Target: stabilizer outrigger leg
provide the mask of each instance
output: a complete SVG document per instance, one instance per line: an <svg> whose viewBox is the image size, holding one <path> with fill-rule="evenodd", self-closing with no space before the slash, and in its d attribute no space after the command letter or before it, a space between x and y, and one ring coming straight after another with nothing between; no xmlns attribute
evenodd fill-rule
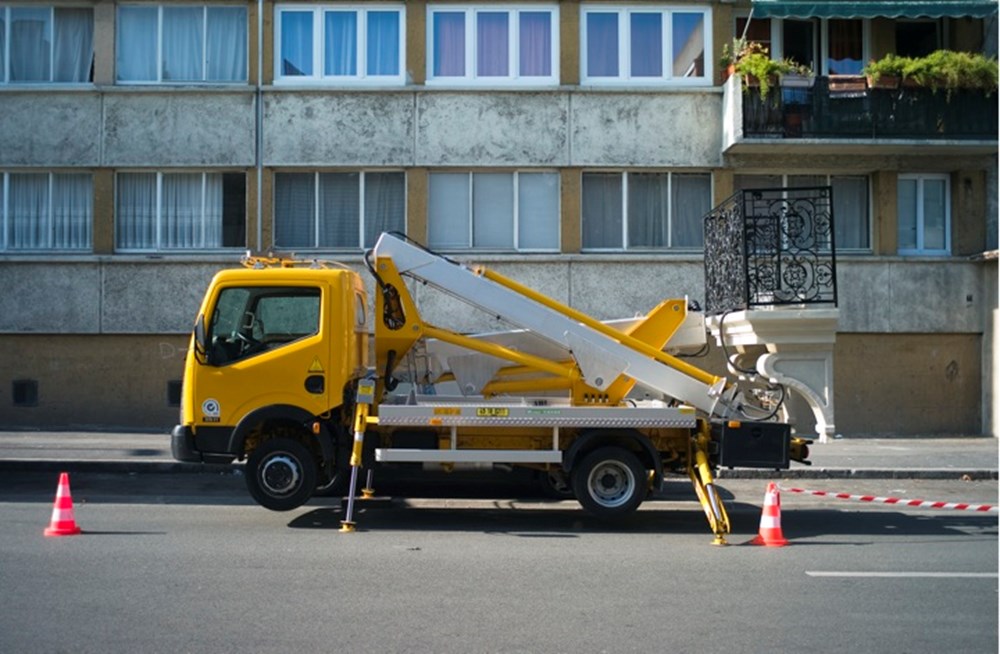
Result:
<svg viewBox="0 0 1000 654"><path fill-rule="evenodd" d="M354 440L350 463L351 469L351 474L348 491L348 501L345 519L341 521L340 532L346 533L355 531L356 525L353 518L356 485L359 471L362 461L364 434L367 427L369 407L374 400L375 383L372 379L361 380L358 387L354 423ZM369 490L371 483L371 474L369 474L368 483Z"/></svg>
<svg viewBox="0 0 1000 654"><path fill-rule="evenodd" d="M708 422L700 420L697 435L692 438L689 444L688 472L699 500L708 520L709 524L715 535L712 544L720 546L727 545L725 537L731 530L729 519L722 501L719 497L714 484L714 480L709 462L708 448L710 441L710 428Z"/></svg>

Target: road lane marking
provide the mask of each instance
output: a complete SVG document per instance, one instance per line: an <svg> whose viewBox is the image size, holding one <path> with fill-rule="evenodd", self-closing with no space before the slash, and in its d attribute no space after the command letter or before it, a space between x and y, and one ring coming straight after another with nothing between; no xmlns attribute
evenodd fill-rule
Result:
<svg viewBox="0 0 1000 654"><path fill-rule="evenodd" d="M999 573L959 572L931 572L909 571L890 572L868 571L806 571L807 575L813 577L857 577L880 578L997 578Z"/></svg>

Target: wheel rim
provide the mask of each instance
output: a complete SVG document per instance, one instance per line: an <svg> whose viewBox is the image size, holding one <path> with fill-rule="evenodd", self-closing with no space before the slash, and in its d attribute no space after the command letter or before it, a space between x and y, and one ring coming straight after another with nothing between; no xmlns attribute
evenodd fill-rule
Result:
<svg viewBox="0 0 1000 654"><path fill-rule="evenodd" d="M587 484L588 491L592 499L603 507L610 508L615 508L626 504L634 494L635 478L631 469L619 461L609 460L598 463L593 467L588 477Z"/></svg>
<svg viewBox="0 0 1000 654"><path fill-rule="evenodd" d="M285 454L279 454L269 458L261 467L260 475L261 485L266 492L275 496L284 496L293 493L299 485L302 475L300 467L293 458Z"/></svg>

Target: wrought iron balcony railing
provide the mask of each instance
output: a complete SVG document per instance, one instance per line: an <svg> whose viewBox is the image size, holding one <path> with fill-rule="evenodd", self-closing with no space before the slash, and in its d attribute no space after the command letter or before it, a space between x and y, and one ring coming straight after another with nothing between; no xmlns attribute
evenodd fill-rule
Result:
<svg viewBox="0 0 1000 654"><path fill-rule="evenodd" d="M928 88L912 88L904 86L894 89L867 88L862 77L853 84L838 80L831 83L831 78L818 77L811 88L773 87L763 99L756 88L746 89L743 94L743 135L749 137L848 139L852 138L942 140L996 140L998 135L998 104L996 94L989 95L980 90L933 91Z"/></svg>
<svg viewBox="0 0 1000 654"><path fill-rule="evenodd" d="M837 303L832 187L782 188L738 191L704 218L706 313L713 314L764 306Z"/></svg>

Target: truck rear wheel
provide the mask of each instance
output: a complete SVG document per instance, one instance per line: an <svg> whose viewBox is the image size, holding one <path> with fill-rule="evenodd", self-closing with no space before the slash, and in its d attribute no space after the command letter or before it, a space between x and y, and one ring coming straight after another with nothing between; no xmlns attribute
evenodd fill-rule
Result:
<svg viewBox="0 0 1000 654"><path fill-rule="evenodd" d="M644 468L638 457L632 452L624 448L615 446L608 446L596 449L585 456L573 468L571 478L573 490L577 499L586 510L597 516L608 518L622 516L635 510L642 502L647 494L647 476Z"/></svg>
<svg viewBox="0 0 1000 654"><path fill-rule="evenodd" d="M317 485L317 469L315 460L311 452L299 442L284 438L279 438L266 441L249 456L246 471L246 481L249 492L255 501L266 508L277 511L286 511L299 507L309 499Z"/></svg>

